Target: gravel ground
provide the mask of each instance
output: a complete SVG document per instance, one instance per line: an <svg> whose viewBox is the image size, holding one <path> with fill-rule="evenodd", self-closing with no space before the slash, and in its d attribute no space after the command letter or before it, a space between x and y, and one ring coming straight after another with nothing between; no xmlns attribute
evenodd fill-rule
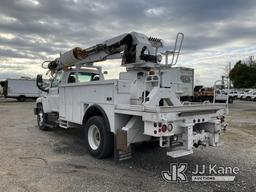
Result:
<svg viewBox="0 0 256 192"><path fill-rule="evenodd" d="M162 191L185 191L226 192L241 191L252 192L256 191L256 102L236 101L230 108L230 114L227 118L230 127L222 138L226 144L217 148L199 148L194 151L194 154L176 159L171 158L166 156L166 150L153 145L140 144L135 146L133 159L121 163L117 163L111 158L102 160L98 160L90 156L84 145L82 129L73 129L67 130L57 129L46 132L40 131L36 125L36 119L33 113L34 102L28 102L20 103L13 100L0 99L0 158L1 162L0 167L0 191L14 192L19 191L23 192L52 191ZM165 170L169 170L169 163L182 163L188 163L187 176L189 177L197 164L239 167L240 171L237 175L234 182L195 182L189 181L185 183L169 183L163 180L161 176L161 171Z"/></svg>

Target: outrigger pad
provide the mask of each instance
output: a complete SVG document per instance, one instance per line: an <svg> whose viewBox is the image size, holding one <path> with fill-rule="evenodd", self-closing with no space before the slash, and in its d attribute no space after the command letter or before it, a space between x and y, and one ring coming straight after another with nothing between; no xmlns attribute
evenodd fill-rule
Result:
<svg viewBox="0 0 256 192"><path fill-rule="evenodd" d="M192 154L193 152L193 150L175 150L177 151L173 151L167 152L167 155L171 157L176 158Z"/></svg>

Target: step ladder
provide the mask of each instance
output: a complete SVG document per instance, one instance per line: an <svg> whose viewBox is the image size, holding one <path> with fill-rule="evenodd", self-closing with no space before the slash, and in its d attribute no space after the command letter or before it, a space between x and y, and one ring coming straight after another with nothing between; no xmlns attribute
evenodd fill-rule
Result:
<svg viewBox="0 0 256 192"><path fill-rule="evenodd" d="M67 129L69 127L68 122L68 121L61 119L59 119L59 127Z"/></svg>
<svg viewBox="0 0 256 192"><path fill-rule="evenodd" d="M130 159L132 158L132 151L129 147L129 150L126 152L119 150L115 150L114 157L116 162L118 162Z"/></svg>

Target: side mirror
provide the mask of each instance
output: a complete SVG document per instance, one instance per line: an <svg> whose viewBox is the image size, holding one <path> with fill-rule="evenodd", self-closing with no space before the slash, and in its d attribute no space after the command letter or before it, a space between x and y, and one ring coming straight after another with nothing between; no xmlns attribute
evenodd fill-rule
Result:
<svg viewBox="0 0 256 192"><path fill-rule="evenodd" d="M106 74L104 75L108 74L108 71L104 71L103 74Z"/></svg>
<svg viewBox="0 0 256 192"><path fill-rule="evenodd" d="M42 75L38 74L36 80L37 85L38 87L42 87L43 86L43 82Z"/></svg>
<svg viewBox="0 0 256 192"><path fill-rule="evenodd" d="M5 83L5 81L0 81L0 86L4 87Z"/></svg>
<svg viewBox="0 0 256 192"><path fill-rule="evenodd" d="M47 92L48 94L48 88L47 90L44 86L43 88L43 80L42 75L38 74L36 80L36 84L39 90L44 91L42 92Z"/></svg>

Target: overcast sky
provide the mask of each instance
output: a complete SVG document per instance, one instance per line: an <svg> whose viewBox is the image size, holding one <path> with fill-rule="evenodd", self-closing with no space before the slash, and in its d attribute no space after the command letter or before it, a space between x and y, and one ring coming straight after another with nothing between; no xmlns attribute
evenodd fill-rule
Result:
<svg viewBox="0 0 256 192"><path fill-rule="evenodd" d="M251 55L255 55L256 49L256 23L255 19L256 13L256 1L250 0L132 0L107 0L103 1L75 0L0 0L0 79L8 77L18 77L22 75L35 77L37 73L46 73L40 68L41 61L55 58L61 52L67 51L74 47L78 46L85 48L94 44L123 33L134 31L144 33L149 36L159 37L165 41L166 45L172 47L177 32L183 32L185 36L182 53L177 66L194 67L196 74L196 84L212 85L215 80L225 73L225 68L230 61L233 65L237 60L248 58ZM108 78L116 78L119 70L119 63L116 61L102 63L109 72Z"/></svg>

